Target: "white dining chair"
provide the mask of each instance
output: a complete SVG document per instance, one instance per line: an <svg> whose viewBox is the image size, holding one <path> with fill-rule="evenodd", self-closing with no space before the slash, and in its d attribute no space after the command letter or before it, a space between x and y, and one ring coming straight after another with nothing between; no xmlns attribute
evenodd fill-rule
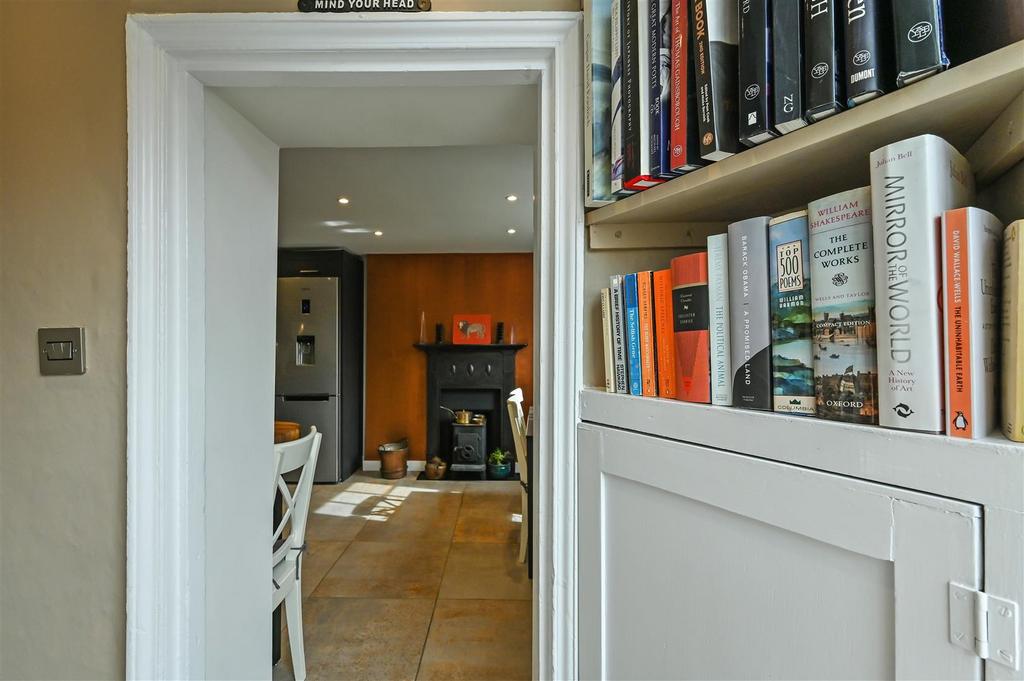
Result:
<svg viewBox="0 0 1024 681"><path fill-rule="evenodd" d="M507 407L511 424L521 488L521 520L519 553L518 562L525 563L527 558L529 535L528 517L529 509L529 498L528 493L529 487L527 458L526 423L522 409L523 393L521 388L516 388L510 394L507 401Z"/></svg>
<svg viewBox="0 0 1024 681"><path fill-rule="evenodd" d="M308 435L295 441L275 445L276 470L274 488L275 495L280 493L283 502L281 519L275 528L272 542L273 560L273 587L272 610L284 602L295 681L304 681L306 675L302 621L301 556L305 548L304 536L311 498L313 481L322 435L312 426ZM302 468L293 495L284 479L284 474ZM283 533L286 528L290 529L286 537Z"/></svg>

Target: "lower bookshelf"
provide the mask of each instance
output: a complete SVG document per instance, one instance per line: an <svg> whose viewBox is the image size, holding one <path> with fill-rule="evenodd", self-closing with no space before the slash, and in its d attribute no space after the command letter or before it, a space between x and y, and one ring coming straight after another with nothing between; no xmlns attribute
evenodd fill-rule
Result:
<svg viewBox="0 0 1024 681"><path fill-rule="evenodd" d="M1014 443L997 434L983 440L968 440L758 411L608 393L601 389L585 388L580 393L581 419L588 422L877 482L1006 509L1017 513L1024 512L1024 444Z"/></svg>

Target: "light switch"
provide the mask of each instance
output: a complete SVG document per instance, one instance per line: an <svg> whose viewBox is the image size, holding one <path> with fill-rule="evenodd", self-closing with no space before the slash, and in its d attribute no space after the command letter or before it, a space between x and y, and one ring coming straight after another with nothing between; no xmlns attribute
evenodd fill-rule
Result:
<svg viewBox="0 0 1024 681"><path fill-rule="evenodd" d="M38 338L40 371L41 375L77 375L84 374L86 369L85 354L84 329L80 327L72 328L47 328L38 330Z"/></svg>

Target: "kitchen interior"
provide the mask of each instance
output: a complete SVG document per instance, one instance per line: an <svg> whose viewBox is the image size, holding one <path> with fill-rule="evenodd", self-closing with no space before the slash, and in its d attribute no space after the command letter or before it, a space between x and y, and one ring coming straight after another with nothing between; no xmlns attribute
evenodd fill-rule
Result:
<svg viewBox="0 0 1024 681"><path fill-rule="evenodd" d="M416 86L349 85L345 87L216 88L218 96L280 147L279 162L275 439L302 438L314 426L320 437L301 564L302 653L309 678L450 678L453 671L481 680L531 677L532 614L527 449L532 386L534 166L538 93L534 84L444 84ZM274 613L274 679L293 679L293 653L282 608Z"/></svg>

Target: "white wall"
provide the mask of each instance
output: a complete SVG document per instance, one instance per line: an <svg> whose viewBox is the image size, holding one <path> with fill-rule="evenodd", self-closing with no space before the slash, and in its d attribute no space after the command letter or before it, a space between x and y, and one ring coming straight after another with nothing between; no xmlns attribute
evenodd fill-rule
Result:
<svg viewBox="0 0 1024 681"><path fill-rule="evenodd" d="M271 535L272 531L274 349L276 304L277 205L279 160L278 147L210 90L206 91L205 205L206 209L206 527L206 678L270 678ZM239 245L245 243L245 259L238 258Z"/></svg>

